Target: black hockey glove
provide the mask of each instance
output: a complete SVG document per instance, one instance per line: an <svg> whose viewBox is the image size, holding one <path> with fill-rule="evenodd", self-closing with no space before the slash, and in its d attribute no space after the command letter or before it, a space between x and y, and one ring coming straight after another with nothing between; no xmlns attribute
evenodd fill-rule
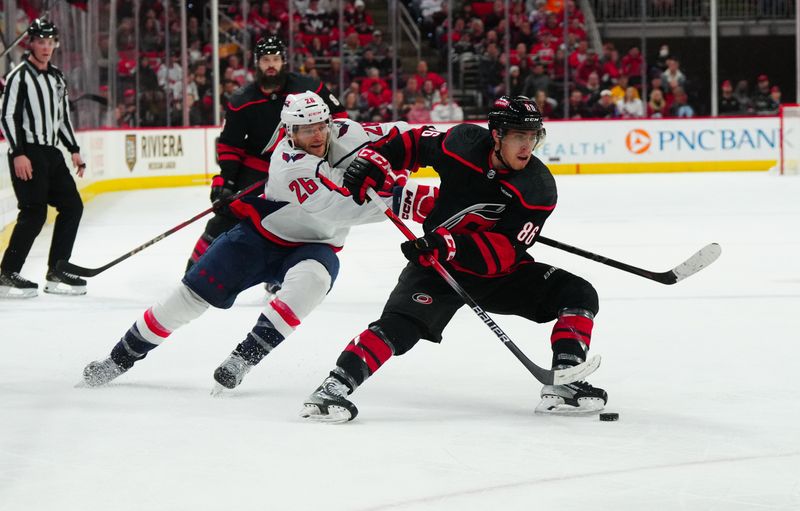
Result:
<svg viewBox="0 0 800 511"><path fill-rule="evenodd" d="M228 198L235 194L234 185L233 181L226 181L221 175L216 175L212 180L210 196L210 199L214 207L214 211L220 214L224 214L228 212L227 207L229 203Z"/></svg>
<svg viewBox="0 0 800 511"><path fill-rule="evenodd" d="M392 172L391 166L386 158L374 150L367 148L363 148L358 152L356 157L350 164L344 174L343 182L345 187L352 195L353 200L359 204L365 203L367 190L371 188L378 190L383 190L386 186L387 178Z"/></svg>
<svg viewBox="0 0 800 511"><path fill-rule="evenodd" d="M443 227L439 227L434 231L414 240L407 241L401 244L401 249L405 257L411 262L416 265L426 267L431 266L430 255L442 262L452 260L456 254L456 246L452 234Z"/></svg>

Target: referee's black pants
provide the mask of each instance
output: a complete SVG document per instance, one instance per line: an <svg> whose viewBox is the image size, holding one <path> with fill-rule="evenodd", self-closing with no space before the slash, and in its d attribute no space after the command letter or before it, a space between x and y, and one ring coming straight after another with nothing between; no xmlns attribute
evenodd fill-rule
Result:
<svg viewBox="0 0 800 511"><path fill-rule="evenodd" d="M12 183L18 202L19 214L6 251L0 264L0 269L5 273L20 272L35 240L46 221L48 204L55 207L58 213L56 218L48 260L48 268L55 269L56 262L61 259L66 260L70 259L83 210L83 205L74 180L65 162L63 154L56 147L27 144L26 155L30 160L33 171L32 179L24 182L15 175L13 158L9 157L9 161Z"/></svg>

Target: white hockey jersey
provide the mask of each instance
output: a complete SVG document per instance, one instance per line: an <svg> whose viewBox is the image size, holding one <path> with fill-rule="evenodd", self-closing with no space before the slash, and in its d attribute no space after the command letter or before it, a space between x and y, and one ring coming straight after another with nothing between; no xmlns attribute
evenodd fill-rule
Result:
<svg viewBox="0 0 800 511"><path fill-rule="evenodd" d="M265 237L279 244L322 243L338 248L342 247L351 226L381 221L386 217L379 209L367 204L359 205L354 202L346 189L342 188L344 171L360 149L370 143L383 141L411 128L404 122L362 125L349 119L338 119L333 121L330 134L330 145L326 158L320 158L292 147L287 138L280 142L273 152L270 163L270 175L266 190L266 200L257 207L260 221L256 226ZM254 211L246 213L255 222Z"/></svg>

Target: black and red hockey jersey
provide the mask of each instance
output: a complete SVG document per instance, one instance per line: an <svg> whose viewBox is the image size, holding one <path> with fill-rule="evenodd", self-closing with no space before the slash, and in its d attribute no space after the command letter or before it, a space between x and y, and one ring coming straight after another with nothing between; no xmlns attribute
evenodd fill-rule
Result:
<svg viewBox="0 0 800 511"><path fill-rule="evenodd" d="M517 171L493 168L491 160L494 144L490 131L478 125L460 124L443 133L427 127L410 130L376 150L388 159L394 169L407 169L414 171L421 166L432 166L441 178L438 198L423 225L426 233L443 226L454 235L457 255L449 262L455 270L481 276L496 276L508 274L524 261L532 261L526 251L534 242L557 202L557 192L554 178L544 163L533 156L524 169Z"/></svg>
<svg viewBox="0 0 800 511"><path fill-rule="evenodd" d="M279 132L280 120L280 113L287 95L311 90L316 93L328 104L333 118L346 118L346 112L334 95L320 82L310 77L290 72L283 88L268 95L264 93L256 83L248 84L235 92L228 105L222 132L217 142L217 155L222 178L235 184L240 167L245 167L267 173L271 154L281 137Z"/></svg>

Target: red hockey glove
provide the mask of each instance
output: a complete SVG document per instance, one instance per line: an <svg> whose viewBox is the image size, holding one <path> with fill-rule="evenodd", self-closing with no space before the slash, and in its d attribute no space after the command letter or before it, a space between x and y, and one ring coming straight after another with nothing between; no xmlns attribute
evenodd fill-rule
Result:
<svg viewBox="0 0 800 511"><path fill-rule="evenodd" d="M404 220L410 219L419 223L423 223L425 219L433 208L435 202L438 197L438 187L426 185L422 185L412 180L406 180L403 185L395 186L393 190L393 209L394 213ZM400 184L402 179L398 179L395 184Z"/></svg>
<svg viewBox="0 0 800 511"><path fill-rule="evenodd" d="M452 260L456 254L456 246L453 237L449 231L442 227L438 227L434 232L429 233L422 237L402 243L401 249L405 257L411 262L419 266L432 266L428 258L432 256L442 262Z"/></svg>
<svg viewBox="0 0 800 511"><path fill-rule="evenodd" d="M366 192L370 187L379 191L383 189L386 183L388 177L392 171L391 166L386 158L374 150L367 148L363 148L358 152L356 157L350 164L344 174L344 185L351 193L354 201L359 204L363 204L366 199Z"/></svg>
<svg viewBox="0 0 800 511"><path fill-rule="evenodd" d="M210 198L215 213L225 215L229 214L228 206L229 204L229 197L235 194L234 185L233 181L226 181L221 175L215 175L212 180Z"/></svg>

